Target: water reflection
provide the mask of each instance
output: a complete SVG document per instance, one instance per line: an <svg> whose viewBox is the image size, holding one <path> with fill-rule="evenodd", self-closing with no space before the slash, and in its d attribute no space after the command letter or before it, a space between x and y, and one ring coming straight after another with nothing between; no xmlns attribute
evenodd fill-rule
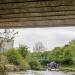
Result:
<svg viewBox="0 0 75 75"><path fill-rule="evenodd" d="M12 73L7 74L9 75L72 75L72 74L64 72L58 71L28 71L26 72L22 72L18 73L20 72Z"/></svg>
<svg viewBox="0 0 75 75"><path fill-rule="evenodd" d="M52 71L42 71L40 72L34 72L34 74L32 75L71 75L69 74L64 72L60 72Z"/></svg>

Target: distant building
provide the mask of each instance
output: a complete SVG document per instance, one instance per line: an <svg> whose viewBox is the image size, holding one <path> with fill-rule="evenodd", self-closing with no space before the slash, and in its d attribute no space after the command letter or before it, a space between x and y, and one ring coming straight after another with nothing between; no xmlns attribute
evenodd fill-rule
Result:
<svg viewBox="0 0 75 75"><path fill-rule="evenodd" d="M42 52L46 50L46 49L42 42L38 41L40 42L36 42L33 48L33 51L38 52Z"/></svg>
<svg viewBox="0 0 75 75"><path fill-rule="evenodd" d="M13 48L14 40L10 39L9 41L7 38L0 37L0 50L2 53L5 49L6 50Z"/></svg>

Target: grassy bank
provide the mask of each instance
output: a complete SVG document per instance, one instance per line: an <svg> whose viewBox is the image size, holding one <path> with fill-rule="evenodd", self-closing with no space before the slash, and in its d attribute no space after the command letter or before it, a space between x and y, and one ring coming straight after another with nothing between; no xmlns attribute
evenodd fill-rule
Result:
<svg viewBox="0 0 75 75"><path fill-rule="evenodd" d="M75 65L66 66L65 64L65 66L61 66L59 69L62 71L71 71L72 72L73 71L74 73L75 69Z"/></svg>

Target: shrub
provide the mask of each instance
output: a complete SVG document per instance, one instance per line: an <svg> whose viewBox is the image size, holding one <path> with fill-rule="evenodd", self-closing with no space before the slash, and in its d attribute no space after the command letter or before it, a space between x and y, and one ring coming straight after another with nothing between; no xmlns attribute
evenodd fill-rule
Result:
<svg viewBox="0 0 75 75"><path fill-rule="evenodd" d="M37 60L32 61L30 63L31 69L36 70L41 70L42 67L39 61Z"/></svg>
<svg viewBox="0 0 75 75"><path fill-rule="evenodd" d="M19 65L23 58L22 57L18 52L17 50L13 49L12 49L8 51L7 54L8 59L9 63L11 63L15 65Z"/></svg>
<svg viewBox="0 0 75 75"><path fill-rule="evenodd" d="M21 56L25 58L28 54L29 53L28 50L27 46L22 46L18 48L19 55L20 53L21 55Z"/></svg>
<svg viewBox="0 0 75 75"><path fill-rule="evenodd" d="M6 54L8 58L9 63L15 65L16 66L21 70L26 70L30 68L28 62L26 61L25 60L18 51L19 50L12 49L10 50L6 53Z"/></svg>
<svg viewBox="0 0 75 75"><path fill-rule="evenodd" d="M26 60L22 60L19 66L20 70L26 70L30 69L30 66Z"/></svg>

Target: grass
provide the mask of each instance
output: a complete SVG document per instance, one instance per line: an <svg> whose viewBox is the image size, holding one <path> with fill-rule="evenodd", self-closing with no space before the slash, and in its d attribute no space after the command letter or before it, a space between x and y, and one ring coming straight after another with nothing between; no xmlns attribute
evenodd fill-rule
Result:
<svg viewBox="0 0 75 75"><path fill-rule="evenodd" d="M66 66L65 64L63 67L62 65L59 69L62 71L75 71L75 65L68 65Z"/></svg>

